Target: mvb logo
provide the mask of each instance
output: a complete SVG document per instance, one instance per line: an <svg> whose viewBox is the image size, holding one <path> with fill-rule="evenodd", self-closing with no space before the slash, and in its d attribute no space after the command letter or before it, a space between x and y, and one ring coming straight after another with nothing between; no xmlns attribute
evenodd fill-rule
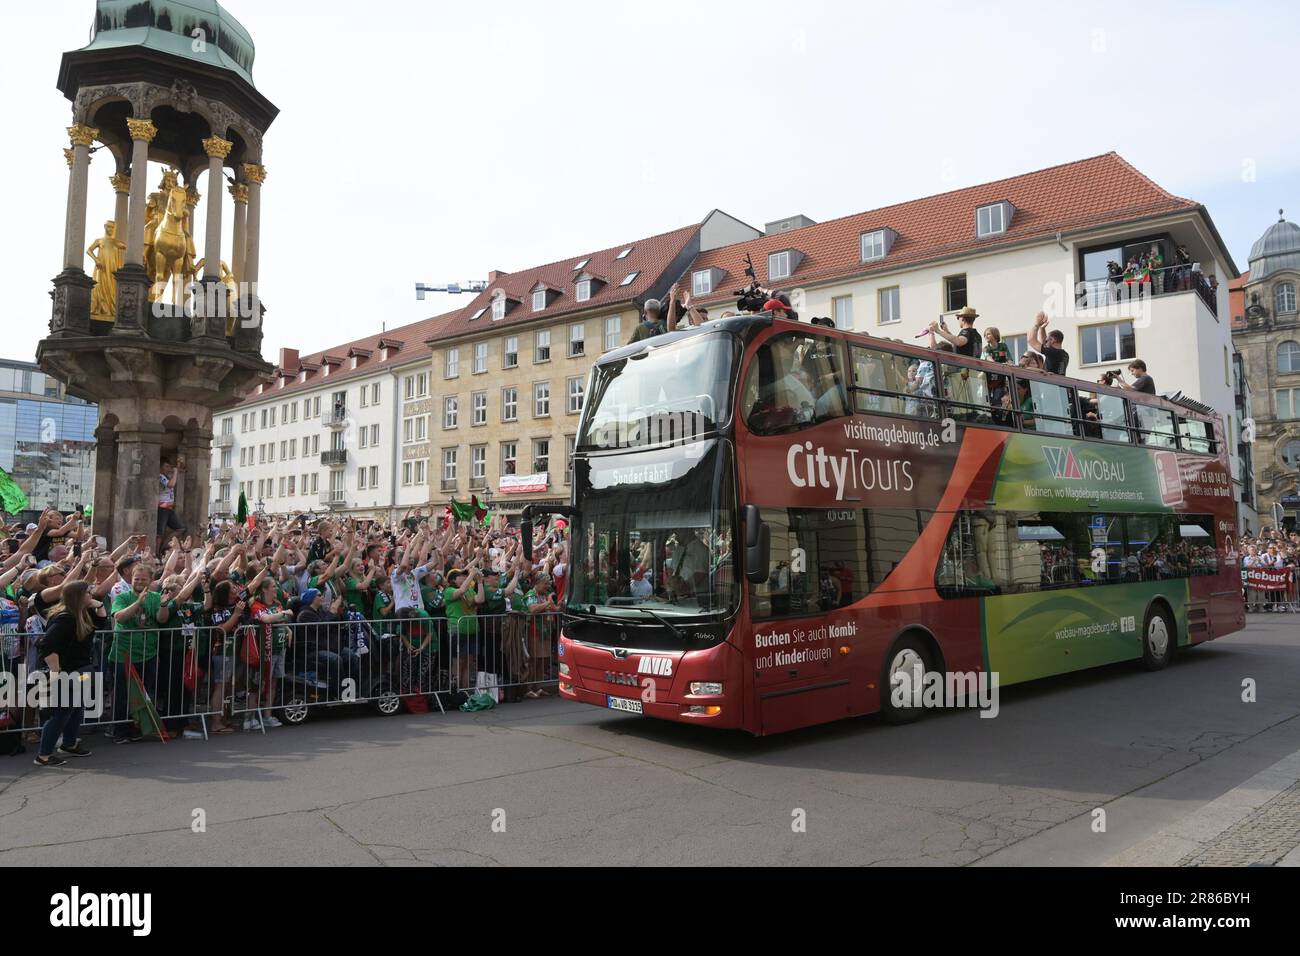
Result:
<svg viewBox="0 0 1300 956"><path fill-rule="evenodd" d="M667 677L672 676L673 659L665 657L648 657L644 656L639 659L638 673Z"/></svg>
<svg viewBox="0 0 1300 956"><path fill-rule="evenodd" d="M51 898L50 925L57 928L89 928L126 927L131 928L134 936L141 937L151 935L151 893L82 893L75 884L68 893L56 893Z"/></svg>
<svg viewBox="0 0 1300 956"><path fill-rule="evenodd" d="M1125 463L1110 461L1091 454L1076 454L1072 448L1056 445L1043 445L1043 451L1052 477L1056 479L1077 481L1088 480L1099 482L1125 482Z"/></svg>

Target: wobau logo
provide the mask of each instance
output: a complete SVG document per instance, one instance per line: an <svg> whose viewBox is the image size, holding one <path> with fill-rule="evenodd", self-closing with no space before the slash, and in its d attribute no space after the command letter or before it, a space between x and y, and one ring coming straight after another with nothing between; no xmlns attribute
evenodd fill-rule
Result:
<svg viewBox="0 0 1300 956"><path fill-rule="evenodd" d="M131 928L134 936L141 937L151 935L151 893L82 893L75 884L68 893L54 894L51 898L50 925L57 928Z"/></svg>
<svg viewBox="0 0 1300 956"><path fill-rule="evenodd" d="M1043 452L1053 478L1076 481L1088 480L1100 482L1125 482L1125 464L1102 459L1091 454L1077 453L1072 449L1054 445L1044 445Z"/></svg>

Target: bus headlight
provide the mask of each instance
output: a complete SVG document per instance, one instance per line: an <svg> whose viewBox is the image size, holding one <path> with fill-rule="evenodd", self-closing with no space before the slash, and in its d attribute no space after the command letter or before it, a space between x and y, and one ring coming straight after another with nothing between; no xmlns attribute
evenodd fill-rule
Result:
<svg viewBox="0 0 1300 956"><path fill-rule="evenodd" d="M698 696L721 696L723 693L723 686L721 682L695 681L690 683L689 687L691 695Z"/></svg>
<svg viewBox="0 0 1300 956"><path fill-rule="evenodd" d="M570 668L567 662L561 662L559 666L559 672L560 676L568 676L570 673Z"/></svg>

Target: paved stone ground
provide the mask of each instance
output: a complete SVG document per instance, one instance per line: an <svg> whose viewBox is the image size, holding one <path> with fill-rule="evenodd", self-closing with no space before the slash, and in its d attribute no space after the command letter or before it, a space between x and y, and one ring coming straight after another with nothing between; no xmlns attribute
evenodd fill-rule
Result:
<svg viewBox="0 0 1300 956"><path fill-rule="evenodd" d="M1200 850L1187 856L1178 863L1184 866L1235 866L1259 864L1274 865L1300 845L1300 782L1297 782L1229 828Z"/></svg>
<svg viewBox="0 0 1300 956"><path fill-rule="evenodd" d="M0 865L43 864L529 865L604 864L1105 865L1191 820L1192 836L1159 845L1176 863L1224 834L1223 849L1236 845L1233 827L1254 812L1273 838L1269 856L1286 862L1284 800L1273 801L1300 777L1283 771L1300 748L1300 639L1294 617L1253 619L1249 631L1192 651L1159 674L1124 665L1004 690L1000 717L988 721L971 712L943 713L901 728L864 718L766 739L651 721L553 700L505 706L485 713L392 717L322 715L302 727L199 741L109 747L95 737L95 756L58 771L36 769L27 758L0 758ZM1258 702L1241 702L1241 681L1248 676L1259 682ZM1107 812L1106 833L1092 832L1096 809ZM194 833L196 810L207 828Z"/></svg>

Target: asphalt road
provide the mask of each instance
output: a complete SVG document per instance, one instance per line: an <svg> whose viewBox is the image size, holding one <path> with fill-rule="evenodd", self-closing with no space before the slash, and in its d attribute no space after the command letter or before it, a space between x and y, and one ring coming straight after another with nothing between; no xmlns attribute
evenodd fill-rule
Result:
<svg viewBox="0 0 1300 956"><path fill-rule="evenodd" d="M1187 653L1160 674L1123 666L1003 690L999 717L981 720L974 712L943 712L901 728L868 718L767 739L660 723L553 700L508 705L486 713L393 717L325 715L303 726L254 735L112 747L93 736L94 757L56 771L34 768L28 756L0 759L0 865L321 864L337 865L790 864L1014 865L1143 862L1154 837L1173 828L1202 829L1219 862L1252 863L1252 816L1236 823L1231 841L1215 840L1203 824L1244 792L1266 801L1272 862L1300 841L1300 799L1273 798L1250 781L1277 778L1300 751L1300 615L1265 615L1240 634ZM1257 683L1257 702L1242 702L1242 681ZM1094 832L1097 809L1105 810L1105 832ZM202 811L206 831L194 832L195 811Z"/></svg>

